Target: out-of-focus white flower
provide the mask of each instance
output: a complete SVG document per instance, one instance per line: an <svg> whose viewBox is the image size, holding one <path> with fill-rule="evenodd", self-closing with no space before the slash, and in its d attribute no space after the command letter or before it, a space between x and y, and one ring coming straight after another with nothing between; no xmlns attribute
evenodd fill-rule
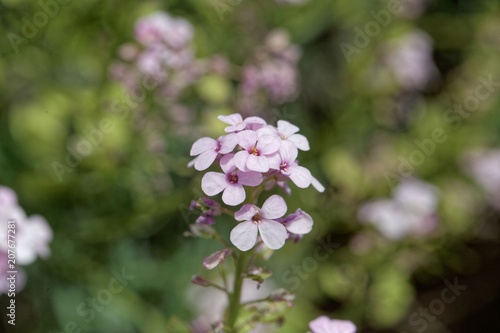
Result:
<svg viewBox="0 0 500 333"><path fill-rule="evenodd" d="M422 31L417 30L409 33L387 44L385 62L399 85L406 90L423 90L431 80L439 77L439 72L432 58L433 47L431 37Z"/></svg>
<svg viewBox="0 0 500 333"><path fill-rule="evenodd" d="M387 238L393 240L398 240L410 235L426 235L432 232L437 226L437 218L436 214L438 202L438 190L433 186L415 179L402 181L393 191L393 198L373 201L365 204L359 209L358 214L360 220L372 224Z"/></svg>
<svg viewBox="0 0 500 333"><path fill-rule="evenodd" d="M465 169L485 191L489 196L489 200L496 209L500 210L500 149L493 149L489 150L480 150L474 151L466 155L464 166Z"/></svg>
<svg viewBox="0 0 500 333"><path fill-rule="evenodd" d="M42 216L35 215L28 218L25 212L17 203L17 197L14 191L6 187L0 186L0 281L0 294L5 293L8 289L8 285L5 283L6 279L5 273L9 270L17 270L16 281L16 290L21 290L25 280L24 273L17 265L28 265L35 261L37 257L46 258L50 255L50 249L49 245L53 236L52 231L46 220ZM10 269L7 265L13 263L8 261L9 249L15 252L15 269ZM8 240L8 226L9 222L14 226L15 234L11 233L10 241L10 248Z"/></svg>

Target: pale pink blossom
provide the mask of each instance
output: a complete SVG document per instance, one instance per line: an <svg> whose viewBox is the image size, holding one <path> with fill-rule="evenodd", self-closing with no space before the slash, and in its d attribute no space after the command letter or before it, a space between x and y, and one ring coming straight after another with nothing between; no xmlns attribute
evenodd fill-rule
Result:
<svg viewBox="0 0 500 333"><path fill-rule="evenodd" d="M274 250L281 248L285 244L288 234L284 225L276 220L280 218L286 213L287 207L283 198L277 195L273 195L266 200L261 209L254 205L246 204L240 210L236 212L234 216L237 221L243 221L236 226L231 232L230 239L235 246L242 251L247 251L254 247L259 233L265 245Z"/></svg>
<svg viewBox="0 0 500 333"><path fill-rule="evenodd" d="M303 167L299 166L297 160L298 152L295 145L292 143L287 141L283 141L280 148L279 153L279 159L275 159L271 160L271 168L279 171L279 173L287 178L291 179L294 184L300 188L306 188L311 185L312 180L312 176L309 170Z"/></svg>
<svg viewBox="0 0 500 333"><path fill-rule="evenodd" d="M356 333L356 327L351 321L330 319L325 316L321 316L310 322L309 326L313 333Z"/></svg>
<svg viewBox="0 0 500 333"><path fill-rule="evenodd" d="M415 179L410 179L402 182L393 190L393 199L387 199L377 200L364 204L358 212L359 219L373 225L387 238L393 240L398 240L410 235L426 235L432 232L437 226L437 216L438 194L437 189L433 186Z"/></svg>
<svg viewBox="0 0 500 333"><path fill-rule="evenodd" d="M234 134L230 134L223 136L216 140L208 137L204 137L199 139L193 143L190 153L191 156L197 156L194 162L194 168L199 171L204 170L211 166L219 154L226 154L232 152L236 146L238 142L238 137Z"/></svg>
<svg viewBox="0 0 500 333"><path fill-rule="evenodd" d="M270 159L274 159L278 158L276 153L280 147L280 142L275 138L269 135L258 136L258 131L246 130L238 133L238 140L239 144L244 150L237 152L234 158L236 166L241 170L247 170L261 172L267 172L270 168Z"/></svg>
<svg viewBox="0 0 500 333"><path fill-rule="evenodd" d="M305 212L298 208L295 212L279 220L291 234L302 235L309 233L312 229L313 225L313 220L311 216Z"/></svg>
<svg viewBox="0 0 500 333"><path fill-rule="evenodd" d="M223 191L222 199L224 203L231 206L235 206L240 204L246 199L246 194L243 185L248 186L256 186L260 185L263 179L260 173L251 171L247 172L238 170L234 164L233 154L229 154L222 157L220 165L224 173L213 172L209 172L204 175L202 179L202 189L208 196L213 196Z"/></svg>

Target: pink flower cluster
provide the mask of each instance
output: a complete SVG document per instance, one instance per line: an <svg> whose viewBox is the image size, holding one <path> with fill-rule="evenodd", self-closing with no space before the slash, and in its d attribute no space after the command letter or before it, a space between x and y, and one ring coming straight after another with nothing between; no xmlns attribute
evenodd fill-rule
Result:
<svg viewBox="0 0 500 333"><path fill-rule="evenodd" d="M301 53L299 48L290 42L290 38L287 32L283 30L275 30L268 35L263 46L259 47L255 52L254 59L246 64L243 69L242 78L238 102L240 111L245 114L254 113L264 105L258 103L263 100L261 96L262 92L271 105L280 105L286 102L292 101L296 96L298 92L298 77L297 64Z"/></svg>
<svg viewBox="0 0 500 333"><path fill-rule="evenodd" d="M288 180L292 181L298 188L305 188L311 185L321 192L325 189L312 175L310 171L299 165L297 158L299 150L310 150L308 140L298 132L299 128L284 120L278 121L276 128L258 117L249 117L245 119L239 113L226 116L218 116L219 120L229 125L224 129L227 134L216 139L205 137L194 142L189 155L196 157L188 164L200 171L206 170L216 161L222 172L209 171L202 178L202 191L212 197L222 192L222 200L226 205L235 206L243 203L247 198L246 187L260 187L267 190L276 185L284 189L289 194ZM267 198L261 209L253 204L246 204L234 214L234 218L241 222L232 230L230 238L233 244L242 251L247 251L256 245L259 235L265 245L272 249L280 249L287 239L300 239L300 235L308 233L312 227L312 218L300 209L285 218L287 207L284 199L277 194ZM209 212L210 208L203 213Z"/></svg>
<svg viewBox="0 0 500 333"><path fill-rule="evenodd" d="M16 193L8 187L0 186L0 294L5 293L9 290L6 273L10 271L9 266L8 255L9 245L7 233L7 226L9 221L15 221L15 234L10 234L16 238L11 237L11 241L15 241L15 250L15 263L18 273L16 281L16 289L20 290L25 279L22 270L16 265L28 265L34 262L37 257L46 258L50 255L50 249L49 244L53 238L52 230L44 218L38 215L27 217L25 211L18 205Z"/></svg>

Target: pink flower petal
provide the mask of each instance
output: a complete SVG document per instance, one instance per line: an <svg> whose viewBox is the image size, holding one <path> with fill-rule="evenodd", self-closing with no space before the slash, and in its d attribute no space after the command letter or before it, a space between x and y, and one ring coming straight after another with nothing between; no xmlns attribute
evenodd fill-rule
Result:
<svg viewBox="0 0 500 333"><path fill-rule="evenodd" d="M249 170L259 172L267 172L269 169L269 163L266 157L264 156L256 156L252 154L249 154L248 157L246 164L246 168Z"/></svg>
<svg viewBox="0 0 500 333"><path fill-rule="evenodd" d="M247 165L247 161L250 155L245 151L240 151L235 154L233 159L235 164L238 169L243 171L247 170L246 163Z"/></svg>
<svg viewBox="0 0 500 333"><path fill-rule="evenodd" d="M277 127L280 134L285 136L285 139L290 136L299 131L299 128L296 126L292 124L287 121L283 120L279 120L277 123Z"/></svg>
<svg viewBox="0 0 500 333"><path fill-rule="evenodd" d="M306 151L310 150L309 142L308 141L306 137L300 134L295 134L288 137L288 141L289 141L295 144L296 147L301 150Z"/></svg>
<svg viewBox="0 0 500 333"><path fill-rule="evenodd" d="M280 137L277 130L274 126L268 125L261 128L256 131L257 135L259 138L263 136L268 135L276 138L280 138Z"/></svg>
<svg viewBox="0 0 500 333"><path fill-rule="evenodd" d="M236 168L234 161L234 154L228 154L226 155L225 155L221 158L220 163L221 168L226 174L231 172L235 170Z"/></svg>
<svg viewBox="0 0 500 333"><path fill-rule="evenodd" d="M207 150L199 155L196 159L195 161L194 168L199 171L201 171L205 170L210 167L215 160L218 154L216 151L212 150Z"/></svg>
<svg viewBox="0 0 500 333"><path fill-rule="evenodd" d="M225 174L214 172L208 172L203 176L201 185L202 189L207 195L212 196L217 194L223 191L227 187L226 176Z"/></svg>
<svg viewBox="0 0 500 333"><path fill-rule="evenodd" d="M230 236L231 241L239 250L243 251L247 251L252 248L255 244L257 239L258 229L257 225L251 221L247 221L240 223L231 231Z"/></svg>
<svg viewBox="0 0 500 333"><path fill-rule="evenodd" d="M272 220L262 219L260 224L258 224L258 228L262 239L265 245L271 249L275 250L280 248L284 245L288 235L286 228L280 223Z"/></svg>
<svg viewBox="0 0 500 333"><path fill-rule="evenodd" d="M217 147L217 141L211 138L207 137L203 137L194 142L190 151L190 156L195 156L200 154L206 151L211 149L212 150Z"/></svg>
<svg viewBox="0 0 500 333"><path fill-rule="evenodd" d="M236 133L231 133L224 136L219 139L221 144L219 151L220 154L226 154L232 152L238 143L239 139Z"/></svg>
<svg viewBox="0 0 500 333"><path fill-rule="evenodd" d="M285 201L281 196L277 195L273 195L267 199L264 203L261 210L261 216L267 219L274 219L282 217L286 213L287 207Z"/></svg>
<svg viewBox="0 0 500 333"><path fill-rule="evenodd" d="M325 316L321 316L309 323L309 326L313 333L356 333L356 326L352 322L344 320L331 320Z"/></svg>
<svg viewBox="0 0 500 333"><path fill-rule="evenodd" d="M253 216L257 214L259 211L258 207L254 205L249 204L245 204L241 209L236 212L235 211L234 218L238 221L251 220Z"/></svg>
<svg viewBox="0 0 500 333"><path fill-rule="evenodd" d="M247 130L245 130L237 133L239 145L245 149L246 150L250 150L253 146L254 148L257 141L257 135L255 131Z"/></svg>
<svg viewBox="0 0 500 333"><path fill-rule="evenodd" d="M0 186L0 206L13 206L17 204L17 196L15 192L11 189L7 187L3 186Z"/></svg>
<svg viewBox="0 0 500 333"><path fill-rule="evenodd" d="M279 170L280 170L280 166L282 162L282 160L278 152L274 154L266 156L267 159L269 164L270 169Z"/></svg>
<svg viewBox="0 0 500 333"><path fill-rule="evenodd" d="M286 229L292 233L301 235L309 233L312 229L313 225L313 221L310 215L304 212L299 209L298 213L294 219L285 223Z"/></svg>
<svg viewBox="0 0 500 333"><path fill-rule="evenodd" d="M237 173L238 179L238 183L247 186L257 186L261 184L263 180L262 174L258 172L251 172L253 171L248 172L244 172L238 171Z"/></svg>
<svg viewBox="0 0 500 333"><path fill-rule="evenodd" d="M291 165L288 169L289 173L289 177L294 183L297 187L302 188L306 188L310 185L312 180L312 176L309 170L303 167L296 165Z"/></svg>
<svg viewBox="0 0 500 333"><path fill-rule="evenodd" d="M218 116L218 119L232 126L225 127L225 131L229 133L239 131L241 131L245 129L246 125L243 121L242 116L239 114L235 113L228 116L221 116L223 115Z"/></svg>
<svg viewBox="0 0 500 333"><path fill-rule="evenodd" d="M313 176L312 175L312 179L311 183L314 188L318 191L320 192L324 192L325 190L324 186Z"/></svg>
<svg viewBox="0 0 500 333"><path fill-rule="evenodd" d="M261 136L258 140L256 147L259 152L263 155L268 155L272 154L276 152L280 149L280 141L277 139L273 137L268 135Z"/></svg>
<svg viewBox="0 0 500 333"><path fill-rule="evenodd" d="M230 125L235 125L244 121L241 115L237 113L233 113L235 114L227 115L229 116L219 115L217 118L223 122Z"/></svg>
<svg viewBox="0 0 500 333"><path fill-rule="evenodd" d="M298 154L298 150L296 146L291 142L284 140L282 141L281 142L281 146L279 150L279 153L283 162L290 164L294 162L297 158Z"/></svg>
<svg viewBox="0 0 500 333"><path fill-rule="evenodd" d="M255 130L264 126L266 126L266 124L265 120L259 117L255 116L250 116L252 117L247 117L244 121L247 126L247 129Z"/></svg>
<svg viewBox="0 0 500 333"><path fill-rule="evenodd" d="M222 199L224 203L230 206L235 206L240 204L245 200L246 196L246 195L245 191L242 185L234 184L228 184L223 193L222 198Z"/></svg>

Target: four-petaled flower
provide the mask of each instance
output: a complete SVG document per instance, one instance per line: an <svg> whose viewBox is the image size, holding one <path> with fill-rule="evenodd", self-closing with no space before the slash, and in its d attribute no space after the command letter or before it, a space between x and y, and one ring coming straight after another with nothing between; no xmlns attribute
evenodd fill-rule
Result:
<svg viewBox="0 0 500 333"><path fill-rule="evenodd" d="M246 199L246 194L243 185L248 186L257 186L261 184L263 179L261 173L250 171L246 172L238 170L235 166L233 160L234 154L229 154L221 157L220 164L224 173L213 172L209 172L204 175L202 179L202 189L208 196L213 196L223 191L222 199L224 203L231 206L235 206L240 204Z"/></svg>
<svg viewBox="0 0 500 333"><path fill-rule="evenodd" d="M312 180L312 176L309 170L303 167L299 166L296 160L298 153L297 149L291 142L283 141L280 148L279 153L279 158L271 159L271 168L278 170L280 174L292 180L297 187L302 188L306 188L311 184Z"/></svg>
<svg viewBox="0 0 500 333"><path fill-rule="evenodd" d="M258 136L259 131L246 130L238 133L239 144L244 150L237 152L234 158L235 160L235 165L241 170L247 170L261 172L265 172L269 171L271 161L278 158L277 152L280 148L280 141L269 135Z"/></svg>
<svg viewBox="0 0 500 333"><path fill-rule="evenodd" d="M242 222L237 225L231 232L230 237L231 242L241 251L248 251L256 244L259 233L265 245L274 250L281 248L285 244L288 234L284 225L275 220L282 217L286 213L287 207L283 198L277 195L271 195L264 203L261 209L254 205L248 204L244 205L241 209L234 214L235 219Z"/></svg>
<svg viewBox="0 0 500 333"><path fill-rule="evenodd" d="M219 154L226 154L232 152L238 143L238 139L236 134L228 134L228 135L221 137L217 140L207 137L201 138L194 142L191 149L190 154L192 156L198 156L190 163L194 163L194 168L199 171L202 171L208 168L215 160Z"/></svg>

